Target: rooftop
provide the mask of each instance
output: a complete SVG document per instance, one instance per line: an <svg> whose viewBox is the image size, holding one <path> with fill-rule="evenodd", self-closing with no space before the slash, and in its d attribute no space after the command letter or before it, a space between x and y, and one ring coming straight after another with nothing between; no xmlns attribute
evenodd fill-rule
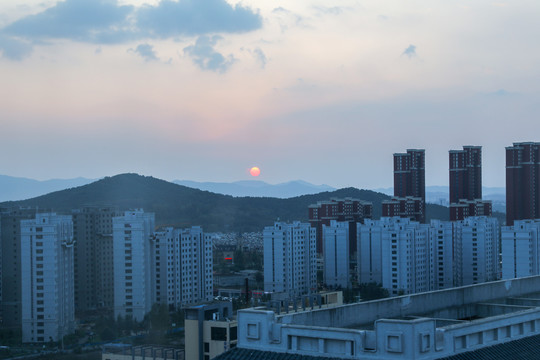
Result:
<svg viewBox="0 0 540 360"><path fill-rule="evenodd" d="M501 281L346 305L330 308L296 309L287 313L278 313L265 309L247 309L238 312L239 329L238 348L262 351L278 357L260 357L260 359L310 359L314 357L349 359L440 359L458 355L482 353L486 349L501 345L498 351L504 353L506 347L515 346L521 341L526 344L540 336L540 276ZM308 357L282 357L291 355Z"/></svg>

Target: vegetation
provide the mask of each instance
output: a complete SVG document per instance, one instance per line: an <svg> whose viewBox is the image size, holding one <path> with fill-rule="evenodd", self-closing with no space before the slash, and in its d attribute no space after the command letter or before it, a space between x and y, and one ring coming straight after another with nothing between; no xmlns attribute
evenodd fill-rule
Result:
<svg viewBox="0 0 540 360"><path fill-rule="evenodd" d="M285 199L248 197L233 197L190 188L154 178L131 174L123 174L106 178L87 185L55 192L32 199L0 203L0 207L20 206L54 210L58 212L70 213L72 209L80 208L84 206L112 206L122 210L136 208L142 208L146 211L155 213L157 225L165 225L181 227L200 225L207 231L242 232L261 231L264 226L270 225L278 218L284 221L308 221L308 205L335 197L339 198L352 197L373 202L374 219L381 216L381 202L391 197L381 193L353 188L346 188L334 191ZM449 215L448 208L439 205L427 204L426 216L428 220L433 219L447 220Z"/></svg>
<svg viewBox="0 0 540 360"><path fill-rule="evenodd" d="M387 289L383 288L382 285L375 282L368 283L364 283L360 284L356 287L348 289L343 289L344 303L350 303L355 302L359 300L364 301L374 300L389 297L389 293Z"/></svg>

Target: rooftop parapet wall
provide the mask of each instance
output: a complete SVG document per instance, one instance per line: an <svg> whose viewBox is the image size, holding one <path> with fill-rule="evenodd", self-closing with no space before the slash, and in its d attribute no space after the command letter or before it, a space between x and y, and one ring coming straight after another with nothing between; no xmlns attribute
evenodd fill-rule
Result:
<svg viewBox="0 0 540 360"><path fill-rule="evenodd" d="M355 327L362 324L368 324L382 318L393 318L434 313L446 309L465 306L471 304L487 302L497 299L511 297L516 297L540 291L540 275L530 277L492 282L462 287L391 298L353 304L327 309L315 309L311 311L293 313L277 316L277 322L285 324L295 324L309 326L338 327Z"/></svg>

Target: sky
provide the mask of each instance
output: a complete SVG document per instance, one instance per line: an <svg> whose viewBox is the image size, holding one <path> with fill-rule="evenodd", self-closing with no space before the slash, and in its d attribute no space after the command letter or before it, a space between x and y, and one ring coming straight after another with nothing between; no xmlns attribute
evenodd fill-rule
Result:
<svg viewBox="0 0 540 360"><path fill-rule="evenodd" d="M84 177L95 178L130 172L171 180L178 179L225 182L250 179L249 169L256 165L262 170L259 179L273 184L297 179L338 187L379 188L392 186L392 154L411 148L426 149L426 185L448 185L448 150L468 145L483 146L483 182L485 186L505 186L505 147L521 141L540 141L540 45L540 2L533 0L491 1L394 0L380 1L333 0L260 1L250 0L64 0L1 0L0 9L0 174L40 179Z"/></svg>

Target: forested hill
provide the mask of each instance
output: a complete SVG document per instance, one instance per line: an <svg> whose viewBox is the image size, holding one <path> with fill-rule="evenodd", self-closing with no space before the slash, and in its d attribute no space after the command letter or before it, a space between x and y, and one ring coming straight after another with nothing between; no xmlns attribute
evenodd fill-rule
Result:
<svg viewBox="0 0 540 360"><path fill-rule="evenodd" d="M148 212L155 212L157 225L168 225L182 227L200 225L207 231L261 231L264 226L272 225L275 220L290 221L296 220L307 221L308 215L308 205L334 197L339 198L350 197L373 202L375 219L381 216L381 201L391 198L381 193L353 188L346 188L333 191L284 199L256 197L233 197L190 188L154 178L133 174L122 174L105 178L87 185L55 192L27 200L6 202L0 203L0 207L20 206L25 207L37 207L44 210L51 210L61 213L69 213L74 209L86 206L112 206L122 210L141 208ZM427 219L448 220L448 208L439 205L427 204Z"/></svg>

